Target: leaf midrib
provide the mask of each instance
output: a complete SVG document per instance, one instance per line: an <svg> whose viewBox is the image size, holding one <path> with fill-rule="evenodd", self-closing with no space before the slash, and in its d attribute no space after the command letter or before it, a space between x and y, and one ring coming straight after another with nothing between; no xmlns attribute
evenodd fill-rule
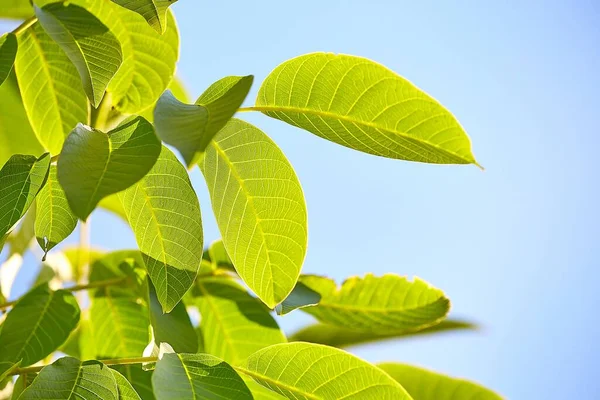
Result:
<svg viewBox="0 0 600 400"><path fill-rule="evenodd" d="M55 292L49 291L48 301L44 306L42 313L41 312L40 317L36 322L34 326L24 343L16 358L19 359L25 350L25 349L34 335L37 330L39 329L41 322L44 318L51 303L54 297Z"/></svg>
<svg viewBox="0 0 600 400"><path fill-rule="evenodd" d="M318 308L320 307L325 308L338 309L352 311L368 312L371 313L373 312L383 314L388 314L394 312L399 312L412 311L427 307L435 304L441 301L446 301L448 300L445 296L441 296L434 301L421 305L413 306L415 307L395 308L389 309L377 307L375 308L369 308L368 306L354 305L346 305L348 304L321 302L314 307Z"/></svg>
<svg viewBox="0 0 600 400"><path fill-rule="evenodd" d="M348 116L325 111L321 111L308 108L298 107L274 106L259 106L257 105L249 108L253 110L263 112L293 112L303 114L313 115L340 120L348 122L365 127L380 130L390 134L396 135L408 140L412 140L432 148L441 153L446 154L464 161L470 164L474 164L479 167L482 167L473 159L469 159L457 154L456 153L442 148L437 145L408 134L402 131L398 131L383 127L371 122L362 121Z"/></svg>
<svg viewBox="0 0 600 400"><path fill-rule="evenodd" d="M253 378L255 378L266 381L293 393L299 394L308 398L312 400L323 400L323 398L317 396L311 393L305 392L302 390L293 386L291 386L269 377L242 367L234 366L234 369Z"/></svg>

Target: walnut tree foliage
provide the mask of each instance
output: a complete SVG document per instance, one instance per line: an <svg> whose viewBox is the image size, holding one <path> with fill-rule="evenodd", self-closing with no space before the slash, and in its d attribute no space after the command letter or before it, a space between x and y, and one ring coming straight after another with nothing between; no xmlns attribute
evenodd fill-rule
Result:
<svg viewBox="0 0 600 400"><path fill-rule="evenodd" d="M300 181L282 150L260 128L240 119L244 112L258 112L351 149L391 159L438 164L476 164L469 138L457 119L435 99L392 70L362 57L329 53L305 54L279 64L263 82L255 82L252 75L222 77L191 102L175 75L180 39L170 0L4 0L0 9L0 17L23 20L22 25L0 38L0 242L6 256L0 270L3 281L0 296L0 384L15 399L412 399L417 400L500 399L498 395L476 384L401 363L371 364L342 349L355 344L474 327L468 323L447 318L451 303L443 291L422 280L391 274L348 278L341 286L325 276L301 274L307 248L307 210ZM95 249L83 238L77 248L59 245L80 225L85 234L87 220L100 207L125 219L137 240L137 248L104 253ZM203 173L222 239L206 245L203 238L201 207L187 172L197 167ZM28 251L44 256L41 272L27 293L17 300L9 297L11 281ZM286 338L277 321L291 312L307 312L318 321ZM260 87L252 106L242 107L253 84Z"/></svg>

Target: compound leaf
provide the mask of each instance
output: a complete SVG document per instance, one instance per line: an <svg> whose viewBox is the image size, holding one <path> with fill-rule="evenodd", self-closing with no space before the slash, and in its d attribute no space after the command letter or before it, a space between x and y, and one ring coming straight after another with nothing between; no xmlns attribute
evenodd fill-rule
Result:
<svg viewBox="0 0 600 400"><path fill-rule="evenodd" d="M75 127L78 123L88 121L88 102L82 87L81 80L76 68L57 43L44 31L38 21L19 35L18 40L19 47L15 63L15 69L19 84L24 107L32 127L41 144L53 155L60 153L66 137Z"/></svg>
<svg viewBox="0 0 600 400"><path fill-rule="evenodd" d="M283 153L272 140L256 127L241 120L232 119L215 137L206 150L204 157L199 164L205 178L211 196L212 206L226 249L239 275L269 308L273 308L287 297L294 288L305 256L307 245L307 215L303 192L295 172Z"/></svg>
<svg viewBox="0 0 600 400"><path fill-rule="evenodd" d="M0 85L2 85L9 75L12 70L17 53L18 43L16 35L12 33L7 33L0 37Z"/></svg>
<svg viewBox="0 0 600 400"><path fill-rule="evenodd" d="M260 384L290 399L319 399L328 400L351 399L406 400L412 399L399 384L382 371L374 366L345 351L316 344L298 342L274 345L259 351L249 358L245 367L238 370L248 375Z"/></svg>
<svg viewBox="0 0 600 400"><path fill-rule="evenodd" d="M203 234L200 210L197 196L191 184L186 170L171 151L163 146L159 157L153 168L139 183L118 194L137 241L150 277L156 289L157 296L165 312L170 312L193 284L201 263L203 246Z"/></svg>
<svg viewBox="0 0 600 400"><path fill-rule="evenodd" d="M197 281L192 293L195 297L195 304L198 308L201 316L200 327L200 333L204 340L204 351L219 357L228 362L237 365L244 361L253 353L265 347L275 344L286 342L286 338L264 304L250 294L235 281L216 278L204 278Z"/></svg>
<svg viewBox="0 0 600 400"><path fill-rule="evenodd" d="M162 34L167 30L167 9L178 0L111 0L114 2L124 7L141 15L148 23L152 27L159 33Z"/></svg>
<svg viewBox="0 0 600 400"><path fill-rule="evenodd" d="M58 178L66 194L72 212L84 221L94 209L102 198L129 188L144 177L151 169L155 163L161 151L161 145L151 124L142 117L130 117L109 133L105 133L79 124L68 137L66 141L58 163Z"/></svg>
<svg viewBox="0 0 600 400"><path fill-rule="evenodd" d="M70 208L65 193L57 179L57 166L51 165L50 170L46 184L40 191L37 197L36 206L35 231L36 238L38 243L43 250L45 254L69 236L73 232L76 227L78 219L73 213Z"/></svg>
<svg viewBox="0 0 600 400"><path fill-rule="evenodd" d="M19 300L13 309L9 312L0 332L0 362L7 361L17 362L22 359L22 366L28 366L44 358L60 347L68 338L71 332L76 327L80 317L80 310L74 296L70 292L62 290L54 291L50 290L48 286L44 284L36 287Z"/></svg>
<svg viewBox="0 0 600 400"><path fill-rule="evenodd" d="M402 385L412 397L415 400L502 400L502 397L491 391L479 385L465 380L453 378L420 368L408 365L395 363L383 363L376 365L381 369Z"/></svg>
<svg viewBox="0 0 600 400"><path fill-rule="evenodd" d="M110 368L97 361L87 361L83 362L71 357L65 357L42 369L27 389L20 395L19 400L48 399L91 400L119 400L119 389Z"/></svg>
<svg viewBox="0 0 600 400"><path fill-rule="evenodd" d="M13 155L4 165L0 171L0 181L2 184L0 187L0 238L3 238L24 215L45 183L47 178L50 164L50 157L47 152L38 158L34 156L20 155Z"/></svg>
<svg viewBox="0 0 600 400"><path fill-rule="evenodd" d="M204 151L218 131L231 119L246 97L253 82L253 75L242 77L232 76L221 79L209 87L198 99L195 104L185 104L178 100L170 91L166 91L160 98L156 105L154 112L154 120L157 133L165 143L172 145L179 150L188 166L192 165Z"/></svg>
<svg viewBox="0 0 600 400"><path fill-rule="evenodd" d="M218 399L241 400L252 400L253 396L240 376L229 364L214 356L207 354L180 354L170 353L165 355L158 362L152 378L154 392L157 400L194 399L201 400Z"/></svg>
<svg viewBox="0 0 600 400"><path fill-rule="evenodd" d="M365 58L327 53L314 53L297 57L281 64L266 78L257 96L255 109L275 118L309 131L321 137L353 149L384 157L414 161L445 164L477 164L473 156L469 138L455 117L437 101L405 79L383 66Z"/></svg>
<svg viewBox="0 0 600 400"><path fill-rule="evenodd" d="M381 277L376 277L368 273L364 278L352 277L346 280L339 290L332 279L313 275L302 275L300 281L321 295L321 300L317 306L303 308L302 310L314 316L321 322L342 327L349 329L379 333L394 332L401 330L418 330L437 324L446 316L450 308L450 303L442 291L417 278L413 281L393 274L387 274Z"/></svg>

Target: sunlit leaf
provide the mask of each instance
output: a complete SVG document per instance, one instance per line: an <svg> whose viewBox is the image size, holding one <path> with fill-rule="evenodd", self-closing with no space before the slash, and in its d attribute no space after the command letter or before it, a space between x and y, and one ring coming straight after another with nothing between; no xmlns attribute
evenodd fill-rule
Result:
<svg viewBox="0 0 600 400"><path fill-rule="evenodd" d="M212 202L212 206L226 249L238 273L245 282L269 308L273 308L287 297L295 285L305 256L307 245L307 215L303 192L295 172L283 153L272 140L257 128L241 120L232 119L215 137L206 151L204 158L199 164L208 186Z"/></svg>
<svg viewBox="0 0 600 400"><path fill-rule="evenodd" d="M232 76L221 79L210 86L198 99L195 104L185 104L178 100L170 91L166 91L157 102L154 112L154 120L157 133L165 143L172 145L179 150L188 166L192 165L205 150L215 135L231 119L246 97L253 82L253 75L242 77Z"/></svg>
<svg viewBox="0 0 600 400"><path fill-rule="evenodd" d="M281 303L274 308L278 315L284 315L300 308L317 305L321 299L321 295L317 292L311 289L302 282L297 282L297 283L290 295Z"/></svg>
<svg viewBox="0 0 600 400"><path fill-rule="evenodd" d="M345 351L320 345L296 342L296 343L274 345L259 351L249 358L245 367L238 370L248 375L262 385L273 390L290 399L319 399L328 400L351 399L406 400L412 399L399 384L379 369L372 365Z"/></svg>
<svg viewBox="0 0 600 400"><path fill-rule="evenodd" d="M32 290L19 300L12 310L8 314L0 332L0 362L7 361L17 362L22 359L22 366L28 366L44 358L57 349L65 342L79 321L80 311L77 303L74 297L70 292L62 290L54 291L50 290L47 285L40 285Z"/></svg>
<svg viewBox="0 0 600 400"><path fill-rule="evenodd" d="M98 204L98 207L110 212L119 217L125 221L127 221L127 217L124 209L119 199L117 194L113 194L103 198Z"/></svg>
<svg viewBox="0 0 600 400"><path fill-rule="evenodd" d="M83 220L87 218L102 198L129 188L144 177L154 165L162 148L151 124L141 117L130 117L109 133L105 133L79 124L68 137L66 141L58 163L58 176L60 183L64 190L73 213Z"/></svg>
<svg viewBox="0 0 600 400"><path fill-rule="evenodd" d="M282 343L287 340L266 307L257 299L248 294L248 292L235 281L216 278L204 278L198 280L193 290L194 300L201 314L200 331L204 341L204 351L219 357L233 364L239 364L256 351L273 344Z"/></svg>
<svg viewBox="0 0 600 400"><path fill-rule="evenodd" d="M166 354L158 362L152 378L154 392L157 400L194 399L202 400L217 399L240 400L249 400L253 399L252 395L243 380L231 366L217 357L207 354L172 354Z"/></svg>
<svg viewBox="0 0 600 400"><path fill-rule="evenodd" d="M143 400L154 400L155 398L153 392L151 380L152 372L148 371L144 371L140 365L121 365L111 367L121 373L132 385L135 390Z"/></svg>
<svg viewBox="0 0 600 400"><path fill-rule="evenodd" d="M436 325L420 330L400 330L396 332L389 332L382 334L371 332L358 330L353 330L335 325L317 324L311 325L301 329L290 336L289 340L322 344L334 347L343 348L361 344L384 340L395 339L401 339L446 332L473 330L478 329L475 325L464 321L448 319L443 321Z"/></svg>
<svg viewBox="0 0 600 400"><path fill-rule="evenodd" d="M158 299L154 286L149 284L149 293L150 318L154 333L155 342L158 344L163 343L167 343L178 353L196 353L198 350L198 337L183 302L179 302L170 313L163 313L162 307Z"/></svg>
<svg viewBox="0 0 600 400"><path fill-rule="evenodd" d="M265 80L257 96L256 109L268 115L309 131L321 137L350 148L376 155L403 160L447 164L476 164L467 134L453 115L434 99L405 79L383 66L368 59L353 56L328 53L313 53L294 58L279 65Z"/></svg>
<svg viewBox="0 0 600 400"><path fill-rule="evenodd" d="M118 388L118 400L142 400L138 394L135 390L130 382L120 373L114 369L110 369L111 374L112 373Z"/></svg>
<svg viewBox="0 0 600 400"><path fill-rule="evenodd" d="M119 394L117 384L111 371L108 367L97 361L90 361L82 362L72 357L65 357L56 361L42 370L27 389L18 398L22 400L39 399L104 400L119 400Z"/></svg>
<svg viewBox="0 0 600 400"><path fill-rule="evenodd" d="M119 197L123 205L141 251L149 274L164 312L170 312L193 284L201 262L203 245L202 224L198 199L184 167L170 150L163 146L160 156L151 171L138 183L125 191L119 193Z"/></svg>
<svg viewBox="0 0 600 400"><path fill-rule="evenodd" d="M17 52L18 44L16 35L12 33L7 33L0 37L0 85L2 85L9 75L12 70L16 56Z"/></svg>
<svg viewBox="0 0 600 400"><path fill-rule="evenodd" d="M19 19L26 18L33 15L33 10L31 4L31 0L2 0L2 6L0 9L0 18L14 18Z"/></svg>
<svg viewBox="0 0 600 400"><path fill-rule="evenodd" d="M354 277L347 279L339 289L332 279L313 275L302 275L300 281L321 295L321 300L317 306L303 308L302 310L315 316L319 321L349 329L366 331L381 334L392 331L422 329L439 323L446 315L450 308L450 303L442 291L417 278L411 281L404 277L392 274L387 274L377 278L371 274L367 274L364 278Z"/></svg>
<svg viewBox="0 0 600 400"><path fill-rule="evenodd" d="M36 207L35 232L37 241L45 254L69 236L75 230L77 223L77 218L72 212L70 208L65 194L57 179L57 169L55 165L51 165L50 170L46 184L41 190L37 196Z"/></svg>
<svg viewBox="0 0 600 400"><path fill-rule="evenodd" d="M270 389L260 384L251 378L246 376L242 376L247 386L256 400L285 400L285 397Z"/></svg>
<svg viewBox="0 0 600 400"><path fill-rule="evenodd" d="M4 165L0 171L0 181L2 184L0 187L0 238L5 236L13 227L25 214L46 181L48 174L50 163L50 157L47 153L37 158L35 156L13 155Z"/></svg>
<svg viewBox="0 0 600 400"><path fill-rule="evenodd" d="M404 387L414 400L502 400L502 397L491 391L479 385L469 381L453 378L420 368L408 365L395 363L383 363L376 365L387 373Z"/></svg>
<svg viewBox="0 0 600 400"><path fill-rule="evenodd" d="M191 101L188 93L181 79L176 76L174 76L172 80L168 86L168 90L171 91L174 96L181 101L186 103ZM151 122L154 122L154 110L157 104L153 104L138 114ZM157 101L161 99L159 98Z"/></svg>
<svg viewBox="0 0 600 400"><path fill-rule="evenodd" d="M98 259L104 255L104 252L97 249L90 248L72 247L62 249L62 251L65 256L70 262L73 273L73 281L80 281L84 272L84 267L92 264Z"/></svg>
<svg viewBox="0 0 600 400"><path fill-rule="evenodd" d="M167 26L167 9L178 0L111 0L114 2L143 16L150 25L159 33L165 33Z"/></svg>
<svg viewBox="0 0 600 400"><path fill-rule="evenodd" d="M66 137L78 123L88 121L88 102L82 87L81 80L77 70L58 44L53 41L44 30L39 23L35 23L18 36L19 47L15 64L15 70L19 83L23 104L34 132L43 146L51 153L55 155L60 153Z"/></svg>
<svg viewBox="0 0 600 400"><path fill-rule="evenodd" d="M208 256L208 260L213 264L215 268L220 268L232 270L236 271L235 270L233 263L226 250L224 244L222 240L217 240L212 242L208 248L206 255Z"/></svg>

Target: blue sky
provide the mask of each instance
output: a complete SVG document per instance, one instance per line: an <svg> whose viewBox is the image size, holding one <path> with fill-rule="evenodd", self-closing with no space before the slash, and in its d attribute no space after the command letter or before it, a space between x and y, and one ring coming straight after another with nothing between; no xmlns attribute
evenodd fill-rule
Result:
<svg viewBox="0 0 600 400"><path fill-rule="evenodd" d="M182 37L179 74L194 99L212 82L224 76L254 74L256 84L247 102L250 106L261 81L278 64L291 57L318 50L365 56L388 66L437 98L457 116L472 138L474 152L485 171L472 166L436 166L389 160L352 151L261 115L241 115L267 132L282 148L295 167L306 194L309 216L309 251L303 271L330 275L340 282L347 276L371 272L418 276L445 290L453 302L453 314L480 323L480 332L453 334L358 347L352 351L371 361L405 361L481 382L511 399L592 399L600 397L598 370L600 319L598 295L600 219L599 173L600 77L600 4L594 1L414 2L377 1L233 2L202 2L183 0L174 5ZM92 241L105 249L136 246L131 233L116 218L100 214L92 220ZM207 243L219 237L201 174L194 170L193 181L201 200ZM296 313L279 321L289 333L311 319Z"/></svg>

